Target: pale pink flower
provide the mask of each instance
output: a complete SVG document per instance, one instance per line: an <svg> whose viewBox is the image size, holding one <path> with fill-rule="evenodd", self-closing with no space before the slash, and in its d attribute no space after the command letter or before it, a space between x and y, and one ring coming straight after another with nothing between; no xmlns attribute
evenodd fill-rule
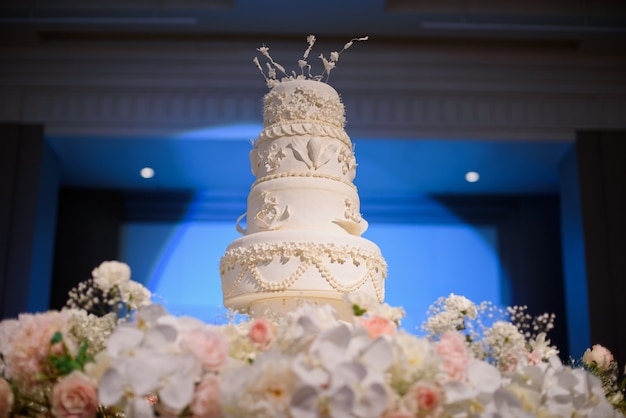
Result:
<svg viewBox="0 0 626 418"><path fill-rule="evenodd" d="M443 367L450 379L458 381L465 381L466 377L466 370L469 359L468 351L463 334L455 331L444 332L436 345L436 349L443 359Z"/></svg>
<svg viewBox="0 0 626 418"><path fill-rule="evenodd" d="M443 409L442 404L443 396L443 392L440 387L424 383L417 383L410 387L402 399L402 403L406 410L416 416L427 418L433 418L441 416Z"/></svg>
<svg viewBox="0 0 626 418"><path fill-rule="evenodd" d="M600 344L592 345L592 349L587 349L583 355L583 361L586 365L590 366L594 366L601 370L607 370L614 359L612 353L606 348Z"/></svg>
<svg viewBox="0 0 626 418"><path fill-rule="evenodd" d="M275 328L273 323L267 319L259 318L260 319L255 319L250 328L248 333L248 337L255 346L260 349L265 349L269 347L274 340L275 336Z"/></svg>
<svg viewBox="0 0 626 418"><path fill-rule="evenodd" d="M393 335L396 330L396 326L393 322L388 319L384 318L380 316L373 315L366 317L360 317L359 322L368 332L371 339L375 339L382 335Z"/></svg>
<svg viewBox="0 0 626 418"><path fill-rule="evenodd" d="M50 311L45 313L19 315L18 324L4 354L5 360L5 375L24 388L36 384L39 377L42 372L42 365L50 351L52 338L56 332L63 332L66 325L66 316L59 312Z"/></svg>
<svg viewBox="0 0 626 418"><path fill-rule="evenodd" d="M229 341L224 335L207 329L195 329L184 334L182 341L182 346L202 363L203 367L209 371L215 371L220 369L227 361L229 352Z"/></svg>
<svg viewBox="0 0 626 418"><path fill-rule="evenodd" d="M14 399L14 395L10 386L8 382L4 379L0 378L0 418L9 418L13 405Z"/></svg>
<svg viewBox="0 0 626 418"><path fill-rule="evenodd" d="M541 354L537 351L533 351L528 354L527 358L529 366L530 365L536 365L542 362L542 358Z"/></svg>
<svg viewBox="0 0 626 418"><path fill-rule="evenodd" d="M197 386L190 404L190 410L194 418L222 418L223 416L220 400L221 393L219 379L217 376L210 374L205 375Z"/></svg>
<svg viewBox="0 0 626 418"><path fill-rule="evenodd" d="M59 418L88 418L95 417L98 406L97 387L94 381L78 370L73 372L58 382L53 388L51 404L51 412L54 417Z"/></svg>

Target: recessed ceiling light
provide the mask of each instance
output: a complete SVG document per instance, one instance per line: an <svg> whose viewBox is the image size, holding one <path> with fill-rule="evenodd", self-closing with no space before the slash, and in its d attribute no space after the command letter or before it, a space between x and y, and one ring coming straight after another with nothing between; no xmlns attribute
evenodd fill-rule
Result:
<svg viewBox="0 0 626 418"><path fill-rule="evenodd" d="M465 178L467 182L473 183L479 181L480 177L480 176L477 172L473 171L470 171L465 174Z"/></svg>
<svg viewBox="0 0 626 418"><path fill-rule="evenodd" d="M155 173L154 169L153 169L150 167L145 167L141 169L140 174L143 178L148 179L153 177Z"/></svg>

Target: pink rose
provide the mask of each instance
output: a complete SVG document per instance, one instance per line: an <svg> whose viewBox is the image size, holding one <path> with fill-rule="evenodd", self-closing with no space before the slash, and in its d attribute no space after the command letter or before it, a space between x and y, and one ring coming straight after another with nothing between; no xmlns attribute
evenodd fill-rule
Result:
<svg viewBox="0 0 626 418"><path fill-rule="evenodd" d="M220 400L220 386L218 377L207 373L196 387L193 397L190 404L190 410L194 418L222 418L223 416Z"/></svg>
<svg viewBox="0 0 626 418"><path fill-rule="evenodd" d="M441 402L443 398L443 392L440 387L422 383L417 383L410 387L402 399L402 402L406 409L415 416L426 417L438 417L442 411Z"/></svg>
<svg viewBox="0 0 626 418"><path fill-rule="evenodd" d="M252 324L248 333L248 337L254 344L257 348L261 349L265 349L269 347L274 340L275 336L275 331L273 323L263 318L253 320L255 321Z"/></svg>
<svg viewBox="0 0 626 418"><path fill-rule="evenodd" d="M448 331L443 334L436 346L437 352L443 357L443 367L451 380L464 381L466 377L466 368L469 361L469 357L467 347L465 342L465 338L461 333L454 331Z"/></svg>
<svg viewBox="0 0 626 418"><path fill-rule="evenodd" d="M9 418L13 405L14 399L14 395L10 386L8 382L4 379L0 378L0 418Z"/></svg>
<svg viewBox="0 0 626 418"><path fill-rule="evenodd" d="M196 329L184 334L182 341L182 346L201 362L204 368L209 371L215 371L221 368L227 362L229 351L229 340L223 335L213 331L205 329Z"/></svg>
<svg viewBox="0 0 626 418"><path fill-rule="evenodd" d="M97 389L96 385L91 379L81 372L75 370L57 383L53 388L51 404L51 411L52 415L58 418L86 418L95 417L98 406Z"/></svg>
<svg viewBox="0 0 626 418"><path fill-rule="evenodd" d="M601 345L597 344L592 346L592 349L587 349L583 355L583 361L586 365L590 366L594 366L601 370L607 370L614 359L612 353L608 349Z"/></svg>
<svg viewBox="0 0 626 418"><path fill-rule="evenodd" d="M378 316L375 315L367 317L360 317L359 320L360 324L368 331L370 338L375 339L382 335L392 335L396 330L395 324L391 321L385 318Z"/></svg>

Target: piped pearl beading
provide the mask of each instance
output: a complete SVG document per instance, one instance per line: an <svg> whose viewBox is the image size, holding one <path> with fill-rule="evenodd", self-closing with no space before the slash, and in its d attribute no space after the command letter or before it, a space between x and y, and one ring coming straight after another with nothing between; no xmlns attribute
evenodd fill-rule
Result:
<svg viewBox="0 0 626 418"><path fill-rule="evenodd" d="M283 243L265 243L235 248L227 250L220 263L220 271L223 277L227 270L232 270L238 267L240 271L230 287L224 290L225 299L234 296L246 276L251 277L258 288L264 292L273 292L290 290L309 268L315 268L328 285L334 290L341 293L351 293L363 287L368 281L372 283L376 296L381 303L384 301L384 287L382 281L386 276L387 265L381 255L346 245L324 244L308 242L285 242ZM257 266L295 259L301 264L285 279L276 281L264 277ZM356 266L365 265L365 273L358 279L347 283L340 280L330 270L327 264L352 262Z"/></svg>

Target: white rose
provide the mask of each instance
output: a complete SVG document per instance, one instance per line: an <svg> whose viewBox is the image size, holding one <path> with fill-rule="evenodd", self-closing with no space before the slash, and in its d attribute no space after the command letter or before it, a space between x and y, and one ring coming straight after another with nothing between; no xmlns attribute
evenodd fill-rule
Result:
<svg viewBox="0 0 626 418"><path fill-rule="evenodd" d="M105 292L107 292L112 288L130 280L131 273L130 268L127 264L117 261L104 261L99 267L95 268L92 272L93 281L96 286Z"/></svg>

